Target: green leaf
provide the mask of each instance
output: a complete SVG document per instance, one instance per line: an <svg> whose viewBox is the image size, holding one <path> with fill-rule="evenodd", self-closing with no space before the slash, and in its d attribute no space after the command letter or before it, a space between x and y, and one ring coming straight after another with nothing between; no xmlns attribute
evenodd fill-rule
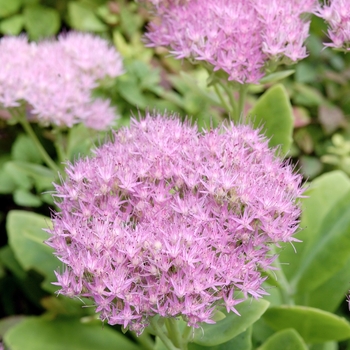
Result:
<svg viewBox="0 0 350 350"><path fill-rule="evenodd" d="M5 269L5 264L3 264L0 260L0 285L1 283L3 286L2 282L3 282L4 280L3 279L5 279L6 282L7 275L8 275L6 270ZM4 304L4 299L2 299L3 301ZM3 280L3 281L2 281L1 280Z"/></svg>
<svg viewBox="0 0 350 350"><path fill-rule="evenodd" d="M15 256L14 255L13 251L10 246L6 245L0 249L0 260L8 270L12 272L17 278L21 280L25 279L26 275L26 273L18 262Z"/></svg>
<svg viewBox="0 0 350 350"><path fill-rule="evenodd" d="M317 157L304 155L299 157L301 170L300 168L300 170L304 177L310 179L314 178L321 173L323 169L323 165L319 158Z"/></svg>
<svg viewBox="0 0 350 350"><path fill-rule="evenodd" d="M266 276L270 277L263 283L263 288L268 291L269 295L264 296L264 300L267 300L270 304L270 306L280 305L283 303L281 294L279 289L277 288L271 288L271 286L278 286L279 280L272 272L268 275ZM262 274L264 277L264 272Z"/></svg>
<svg viewBox="0 0 350 350"><path fill-rule="evenodd" d="M308 62L299 62L297 66L296 67L295 80L300 83L311 83L317 81L318 77L318 73L314 66L314 62L306 63Z"/></svg>
<svg viewBox="0 0 350 350"><path fill-rule="evenodd" d="M0 24L0 32L5 35L11 35L15 36L20 34L23 28L24 24L24 20L23 15L19 14L10 17L1 21Z"/></svg>
<svg viewBox="0 0 350 350"><path fill-rule="evenodd" d="M16 189L18 187L23 189L30 190L32 187L33 183L32 179L27 176L24 172L19 171L19 170L15 162L10 161L5 164L4 167L5 172L12 178L16 185Z"/></svg>
<svg viewBox="0 0 350 350"><path fill-rule="evenodd" d="M9 16L10 15L14 14L19 11L19 10L21 6L21 0L0 0L0 18Z"/></svg>
<svg viewBox="0 0 350 350"><path fill-rule="evenodd" d="M4 318L0 320L0 335L1 339L3 338L5 333L10 329L22 321L22 320L26 317L21 315L17 315L15 316L11 316Z"/></svg>
<svg viewBox="0 0 350 350"><path fill-rule="evenodd" d="M36 40L51 36L57 34L60 27L60 18L59 13L55 10L51 8L38 5L24 7L25 8L23 12L24 18L24 25L30 39L32 40Z"/></svg>
<svg viewBox="0 0 350 350"><path fill-rule="evenodd" d="M13 162L8 162L8 166L13 170L10 171L16 171L16 172L29 177L33 180L37 190L40 192L44 190L51 189L53 188L52 182L56 179L53 171L44 166L37 164L28 163L28 162L15 161Z"/></svg>
<svg viewBox="0 0 350 350"><path fill-rule="evenodd" d="M67 142L67 156L70 161L74 161L80 157L89 155L92 148L94 144L94 139L96 135L95 131L88 128L82 123L77 125L76 125L69 129L68 133Z"/></svg>
<svg viewBox="0 0 350 350"><path fill-rule="evenodd" d="M292 285L296 286L299 292L311 291L315 289L325 282L340 270L348 260L350 255L350 191L348 191L341 200L340 199L321 222L321 226L319 230L319 239L315 241L312 248L302 261L297 273L293 278Z"/></svg>
<svg viewBox="0 0 350 350"><path fill-rule="evenodd" d="M14 210L9 212L7 219L7 230L9 238L9 244L15 254L16 258L25 270L33 269L42 274L45 278L42 287L49 291L54 291L58 288L50 284L52 283L50 282L57 281L53 271L62 264L53 256L51 247L44 244L44 240L48 239L48 234L42 229L49 228L51 220L47 217L30 212Z"/></svg>
<svg viewBox="0 0 350 350"><path fill-rule="evenodd" d="M123 32L124 32L130 37L132 37L137 30L141 27L143 23L142 19L138 16L135 16L131 9L131 6L127 6L125 5L120 7L120 19L121 23L120 24Z"/></svg>
<svg viewBox="0 0 350 350"><path fill-rule="evenodd" d="M312 291L308 293L303 291L299 291L299 293L295 295L295 300L297 304L301 304L320 309L330 312L335 312L339 306L344 300L344 296L348 294L350 277L350 257L342 268L328 280Z"/></svg>
<svg viewBox="0 0 350 350"><path fill-rule="evenodd" d="M113 32L113 42L118 51L124 59L132 56L132 47L127 42L121 32L119 28L117 27Z"/></svg>
<svg viewBox="0 0 350 350"><path fill-rule="evenodd" d="M144 109L148 107L149 103L148 99L147 99L140 88L139 83L136 79L131 79L133 78L126 74L119 78L117 83L118 91L123 98L128 102L138 108Z"/></svg>
<svg viewBox="0 0 350 350"><path fill-rule="evenodd" d="M262 132L270 139L269 144L270 147L275 147L281 145L281 151L283 155L287 154L291 147L292 142L293 120L293 115L291 106L288 95L283 85L277 84L264 93L258 100L256 104L248 114L250 115L253 122L254 127L263 127Z"/></svg>
<svg viewBox="0 0 350 350"><path fill-rule="evenodd" d="M320 344L315 344L311 345L309 349L312 350L337 350L339 349L338 344L337 342L328 342Z"/></svg>
<svg viewBox="0 0 350 350"><path fill-rule="evenodd" d="M17 205L27 207L39 207L42 203L42 202L39 197L26 190L22 189L16 189L13 194L14 201Z"/></svg>
<svg viewBox="0 0 350 350"><path fill-rule="evenodd" d="M7 154L6 156L1 156L0 159L0 193L3 194L9 194L13 192L17 187L17 183L16 182L11 175L5 168L5 166L10 158Z"/></svg>
<svg viewBox="0 0 350 350"><path fill-rule="evenodd" d="M26 135L22 134L20 134L16 139L16 140L13 145L11 151L11 155L13 160L23 161L27 161L33 163L41 163L42 161L40 154L39 154L36 146L32 140L31 138Z"/></svg>
<svg viewBox="0 0 350 350"><path fill-rule="evenodd" d="M71 27L77 30L84 31L99 32L103 32L108 30L108 26L105 25L96 15L92 8L76 1L69 1L68 4L68 16Z"/></svg>
<svg viewBox="0 0 350 350"><path fill-rule="evenodd" d="M58 315L74 317L87 317L87 312L92 315L96 316L95 310L93 306L94 301L86 298L72 299L62 295L51 295L40 300L40 304L51 314L54 315Z"/></svg>
<svg viewBox="0 0 350 350"><path fill-rule="evenodd" d="M158 336L156 336L155 341L155 345L154 350L168 350L168 349L161 340Z"/></svg>
<svg viewBox="0 0 350 350"><path fill-rule="evenodd" d="M41 1L39 0L22 0L23 5L34 5L39 3Z"/></svg>
<svg viewBox="0 0 350 350"><path fill-rule="evenodd" d="M350 190L350 181L346 174L341 171L333 171L320 176L311 182L309 189L305 193L306 198L302 198L302 214L300 226L302 231L297 234L296 238L300 239L303 243L296 243L297 254L294 249L290 244L286 244L283 251L280 252L280 261L288 263L282 265L287 278L290 279L296 274L304 259L314 250L314 246L320 241L320 229L323 221L331 208L335 207L337 202Z"/></svg>
<svg viewBox="0 0 350 350"><path fill-rule="evenodd" d="M199 113L204 108L202 107L206 105L207 100L201 96L197 94L190 91L184 97L184 107L186 111L187 111L189 115L195 115Z"/></svg>
<svg viewBox="0 0 350 350"><path fill-rule="evenodd" d="M141 349L124 336L106 326L104 327L100 324L82 324L79 320L70 318L60 318L52 320L45 319L42 317L29 317L8 331L5 335L4 339L7 346L12 349L41 350L59 350L63 349L76 350L94 350L98 349L109 350L121 349L126 350L139 350Z"/></svg>
<svg viewBox="0 0 350 350"><path fill-rule="evenodd" d="M255 349L266 341L266 339L273 335L275 332L266 322L264 318L263 317L258 320L258 321L254 323L253 330L252 338L253 344L253 349Z"/></svg>
<svg viewBox="0 0 350 350"><path fill-rule="evenodd" d="M216 95L209 93L207 86L207 76L204 74L205 80L196 78L192 75L181 70L179 76L170 76L169 79L176 87L180 87L183 85L182 92L185 94L191 91L204 98L208 100L210 104L221 106L221 104ZM180 89L181 92L181 87Z"/></svg>
<svg viewBox="0 0 350 350"><path fill-rule="evenodd" d="M282 306L278 307L270 307L265 313L263 317L270 326L277 331L289 328L294 328L302 337L306 343L317 343L336 340L342 340L350 338L350 325L345 318L342 318L335 315L318 309L302 306Z"/></svg>
<svg viewBox="0 0 350 350"><path fill-rule="evenodd" d="M323 103L324 99L324 98L318 90L309 86L299 83L295 83L294 85L295 91L295 93L293 97L293 101L294 101L296 105L301 105L309 107L317 106Z"/></svg>
<svg viewBox="0 0 350 350"><path fill-rule="evenodd" d="M96 12L100 18L102 18L104 22L112 26L114 26L118 24L119 18L117 14L111 12L107 3L98 8Z"/></svg>
<svg viewBox="0 0 350 350"><path fill-rule="evenodd" d="M285 70L283 71L272 73L262 78L259 82L260 84L273 83L274 83L287 77L291 75L296 71L294 70Z"/></svg>
<svg viewBox="0 0 350 350"><path fill-rule="evenodd" d="M266 340L266 341L262 346L257 349L260 350L281 350L279 349L288 350L308 350L307 346L300 335L293 329L286 329L276 333Z"/></svg>
<svg viewBox="0 0 350 350"><path fill-rule="evenodd" d="M215 310L212 318L213 320L213 321L217 322L222 320L227 317L226 316L223 312L219 310Z"/></svg>
<svg viewBox="0 0 350 350"><path fill-rule="evenodd" d="M227 342L214 346L210 346L210 350L248 350L252 349L251 334L252 336L252 327L249 327L248 329ZM189 350L208 350L208 346L191 343L187 346Z"/></svg>
<svg viewBox="0 0 350 350"><path fill-rule="evenodd" d="M242 315L239 316L232 312L228 313L224 312L226 314L226 318L214 324L202 324L200 329L195 330L193 341L194 343L205 346L215 346L226 342L243 332L261 317L268 307L270 303L264 300L256 300L248 300L236 306L237 311Z"/></svg>

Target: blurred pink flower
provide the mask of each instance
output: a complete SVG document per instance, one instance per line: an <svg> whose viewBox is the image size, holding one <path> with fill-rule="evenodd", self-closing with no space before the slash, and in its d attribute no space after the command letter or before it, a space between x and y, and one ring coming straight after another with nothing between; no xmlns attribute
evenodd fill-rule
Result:
<svg viewBox="0 0 350 350"><path fill-rule="evenodd" d="M108 100L102 101L91 97L92 89L98 86L99 80L108 76L115 77L123 73L121 57L117 51L104 40L91 34L70 32L59 37L57 41L45 41L38 43L28 43L26 36L14 37L5 37L0 40L0 60L2 64L0 70L0 105L4 108L10 108L19 107L24 100L29 105L31 116L36 118L40 122L44 124L51 124L70 127L77 123L82 122L94 129L104 129L111 125L116 118L115 110L110 105Z"/></svg>
<svg viewBox="0 0 350 350"><path fill-rule="evenodd" d="M314 12L316 16L323 18L328 25L328 35L331 41L330 43L324 43L325 46L343 50L350 51L350 4L348 0L331 0L326 2L322 5L319 3Z"/></svg>
<svg viewBox="0 0 350 350"><path fill-rule="evenodd" d="M144 119L132 120L130 128L124 128L115 133L114 140L95 150L95 157L83 159L66 167L67 179L56 185L57 206L61 210L53 215L53 224L47 244L55 249L55 254L66 266L61 273L56 272L59 293L71 297L87 297L93 299L101 318L111 324L119 324L141 333L151 317L157 314L163 317L183 317L189 326L198 327L200 322L213 323L213 310L220 304L230 311L237 312L234 306L249 297L259 298L266 293L261 286L265 278L261 274L260 269L270 269L275 257L270 255L270 245L293 241L298 226L300 211L297 202L302 193L301 176L292 172L292 167L278 158L268 147L268 140L249 126L231 124L201 134L187 122L183 123L175 116L147 115Z"/></svg>
<svg viewBox="0 0 350 350"><path fill-rule="evenodd" d="M102 79L106 76L115 77L121 75L123 71L122 61L120 56L113 47L111 47L107 41L103 40L99 37L80 32L69 32L68 34L62 35L57 39L63 48L65 53L77 67L94 78L94 80Z"/></svg>
<svg viewBox="0 0 350 350"><path fill-rule="evenodd" d="M208 0L204 2L199 0L175 1L160 1L153 0L155 20L149 25L149 32L145 35L149 46L166 46L170 48L170 53L179 59L188 58L209 63L214 71L223 70L228 74L228 79L243 83L257 83L264 74L264 67L270 60L276 63L293 63L307 56L305 48L303 44L308 35L309 21L301 20L301 13L312 11L315 0L294 0L290 1L280 0Z"/></svg>

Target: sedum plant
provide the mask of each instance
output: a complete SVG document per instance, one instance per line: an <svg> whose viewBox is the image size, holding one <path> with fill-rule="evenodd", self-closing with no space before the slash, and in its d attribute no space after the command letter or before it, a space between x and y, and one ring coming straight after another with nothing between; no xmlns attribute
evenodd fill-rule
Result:
<svg viewBox="0 0 350 350"><path fill-rule="evenodd" d="M342 0L319 4L315 1L243 1L152 0L141 2L150 8L151 21L145 36L146 46L162 46L176 59L187 59L198 67L189 73L176 76L179 63L149 49L142 53L141 43L132 51L135 29L148 15L142 8L138 23L122 30L132 37L129 44L116 28L114 38L127 56L127 62L103 39L87 34L72 32L60 35L57 39L30 44L24 36L0 39L0 52L7 69L0 69L0 89L1 113L11 123L19 122L33 139L18 137L10 160L0 159L0 185L13 182L9 174L29 192L33 181L37 189L52 195L51 218L28 210L11 210L7 217L8 245L0 249L0 274L8 268L23 283L24 289L45 311L39 316L2 320L0 326L5 348L25 350L63 349L188 350L218 349L265 350L284 349L287 343L294 350L334 350L349 347L350 325L345 297L350 279L350 181L343 171L328 172L307 184L288 157L292 145L293 113L289 99L291 89L287 81L275 84L294 72L285 65L296 64L307 55L305 41L309 34L309 13L314 13L330 22L329 37L342 36L341 48L346 48L347 11ZM171 100L170 106L184 106L184 100L199 110L209 105L223 121L217 128L215 119L204 128L205 120L194 121L170 111L147 111L160 97ZM102 87L110 87L110 96L118 89L128 104L146 111L130 119L130 125L117 129L114 123L117 116L108 99L100 99ZM125 1L119 1L120 9L115 2L101 7L112 26L130 13ZM167 62L174 75L169 78L164 66L154 78L152 64ZM89 130L94 129L100 140L95 148L81 147L86 141L91 145ZM131 68L116 84L104 80L120 75ZM70 8L76 10L88 3L75 1ZM198 87L191 77L192 73L203 84ZM119 15L108 17L107 6ZM167 89L170 80L178 91ZM142 60L136 60L139 52L143 54Z"/></svg>

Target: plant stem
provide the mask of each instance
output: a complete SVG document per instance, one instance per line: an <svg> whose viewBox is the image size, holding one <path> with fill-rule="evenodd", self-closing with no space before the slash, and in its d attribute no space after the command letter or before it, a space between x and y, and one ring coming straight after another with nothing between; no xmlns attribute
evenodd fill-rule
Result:
<svg viewBox="0 0 350 350"><path fill-rule="evenodd" d="M239 119L243 117L244 108L245 104L245 100L247 93L247 92L249 88L249 84L242 84L239 91L238 112L238 117Z"/></svg>
<svg viewBox="0 0 350 350"><path fill-rule="evenodd" d="M278 284L277 282L276 285L278 289L279 289L282 297L283 303L284 303L288 305L294 305L294 301L292 297L292 288L287 279L284 273L278 257L277 257L273 263L273 264L276 268L275 272ZM274 248L273 247L272 250L274 254L275 252Z"/></svg>
<svg viewBox="0 0 350 350"><path fill-rule="evenodd" d="M165 324L168 331L168 335L169 337L172 341L174 345L183 350L181 334L179 328L179 326L177 320L174 318L168 318L165 320Z"/></svg>
<svg viewBox="0 0 350 350"><path fill-rule="evenodd" d="M55 128L54 131L55 139L54 143L55 147L60 163L64 163L63 162L68 160L67 152L65 150L64 143L64 139L62 133L59 129L60 128Z"/></svg>
<svg viewBox="0 0 350 350"><path fill-rule="evenodd" d="M25 131L32 140L36 146L42 158L49 168L55 172L60 172L60 169L48 154L42 145L39 140L25 116L21 115L19 117L18 115L18 120L22 126Z"/></svg>
<svg viewBox="0 0 350 350"><path fill-rule="evenodd" d="M214 89L217 95L218 96L222 106L226 111L228 114L229 115L233 113L233 112L230 106L227 102L223 95L222 94L218 86L218 84L215 84L214 87Z"/></svg>
<svg viewBox="0 0 350 350"><path fill-rule="evenodd" d="M141 344L143 349L146 350L154 350L155 343L147 332L146 330L140 335L138 336L134 333L136 332L130 332L130 333L137 342Z"/></svg>
<svg viewBox="0 0 350 350"><path fill-rule="evenodd" d="M236 122L240 121L239 120L239 116L237 113L237 104L235 100L233 95L233 91L228 87L226 82L220 84L223 88L228 96L231 107L232 116L229 118Z"/></svg>
<svg viewBox="0 0 350 350"><path fill-rule="evenodd" d="M182 336L182 340L183 344L186 344L186 346L185 350L187 349L187 345L189 341L193 328L191 327L186 326L183 332Z"/></svg>
<svg viewBox="0 0 350 350"><path fill-rule="evenodd" d="M161 327L159 325L156 318L154 317L150 319L150 323L157 336L159 337L165 346L168 350L179 350L171 341L168 337L163 331Z"/></svg>

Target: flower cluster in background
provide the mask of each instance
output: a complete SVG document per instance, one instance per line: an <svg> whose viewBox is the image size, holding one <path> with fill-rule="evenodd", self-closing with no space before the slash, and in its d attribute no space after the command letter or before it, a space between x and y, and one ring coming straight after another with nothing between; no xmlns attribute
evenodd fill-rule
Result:
<svg viewBox="0 0 350 350"><path fill-rule="evenodd" d="M223 70L228 74L229 79L242 83L257 83L264 74L264 68L270 60L274 63L294 63L307 56L304 42L308 35L309 27L309 21L303 20L300 16L305 12L310 12L314 9L315 0L302 1L298 0L289 1L279 0L268 1L244 0L235 1L225 0L207 0L204 7L201 0L189 0L187 1L153 1L155 18L149 27L149 31L146 35L149 46L166 46L170 48L170 52L178 59L187 58L210 63L214 71Z"/></svg>
<svg viewBox="0 0 350 350"><path fill-rule="evenodd" d="M325 43L325 46L332 47L338 49L342 49L346 51L350 51L350 8L348 0L332 0L330 3L328 2L322 5L318 5L314 12L319 17L323 18L328 25L328 35L331 41L330 43Z"/></svg>
<svg viewBox="0 0 350 350"><path fill-rule="evenodd" d="M70 33L60 35L56 41L50 40L37 43L29 42L25 36L15 37L5 37L0 40L0 104L4 109L20 107L25 102L31 118L43 124L51 124L70 127L76 123L83 122L86 126L96 129L104 129L112 124L116 117L115 111L108 100L98 99L93 99L91 95L92 90L98 86L98 81L108 76L115 77L123 74L122 59L118 52L103 39L88 33L68 32Z"/></svg>
<svg viewBox="0 0 350 350"><path fill-rule="evenodd" d="M132 120L130 128L123 128L115 134L114 140L95 150L95 157L80 160L66 167L67 179L56 185L57 206L61 210L53 216L53 228L47 244L54 248L56 256L67 266L62 273L56 273L61 294L73 297L87 297L93 299L101 318L111 324L120 324L139 333L149 324L149 318L157 314L163 317L183 317L189 326L198 327L200 322L214 323L212 317L216 305L224 305L228 311L236 312L235 305L250 296L257 298L266 293L261 286L265 278L261 276L260 269L269 269L275 258L269 254L270 244L293 241L293 235L297 229L300 212L297 202L302 193L300 175L293 173L291 166L281 161L268 146L267 140L248 125L229 125L200 134L195 126L181 122L176 116L148 115L144 119Z"/></svg>

